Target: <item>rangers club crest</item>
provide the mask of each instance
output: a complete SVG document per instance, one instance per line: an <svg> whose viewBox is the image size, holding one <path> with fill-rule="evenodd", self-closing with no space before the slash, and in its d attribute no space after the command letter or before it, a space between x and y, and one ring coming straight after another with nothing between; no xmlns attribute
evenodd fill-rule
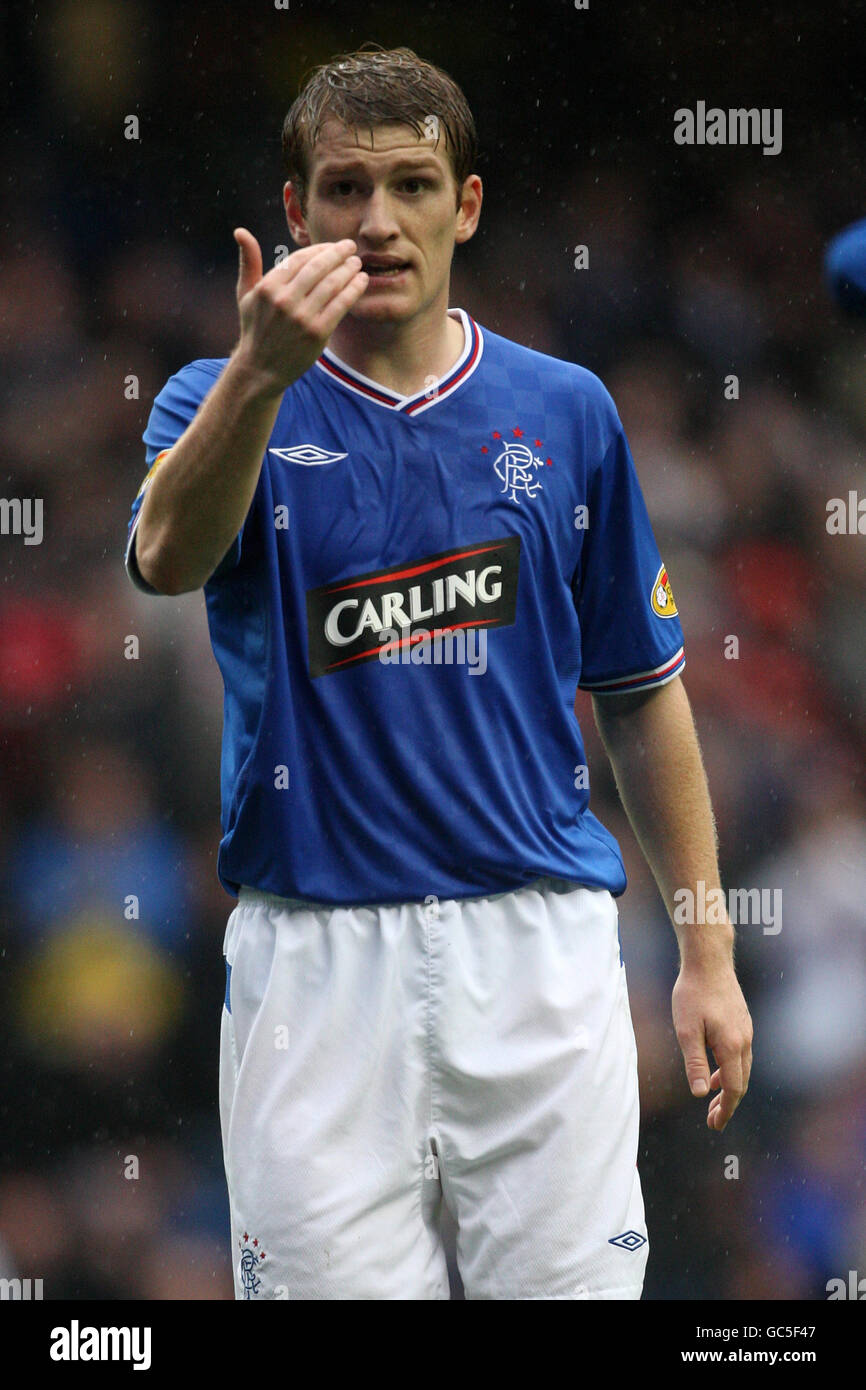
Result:
<svg viewBox="0 0 866 1390"><path fill-rule="evenodd" d="M257 1295L262 1282L257 1273L258 1267L265 1258L265 1252L259 1248L259 1241L255 1238L251 1240L247 1232L238 1242L241 1254L238 1266L238 1275L244 1299L248 1300Z"/></svg>
<svg viewBox="0 0 866 1390"><path fill-rule="evenodd" d="M511 432L512 439L505 440L500 430L493 431L491 436L495 443L494 447L485 445L480 447L483 454L494 453L493 468L496 475L503 484L502 492L509 495L509 499L519 504L520 493L531 499L544 485L535 476L537 470L553 464L550 458L543 458L532 451L542 447L542 440L534 439L532 447L523 441L525 431L515 426Z"/></svg>

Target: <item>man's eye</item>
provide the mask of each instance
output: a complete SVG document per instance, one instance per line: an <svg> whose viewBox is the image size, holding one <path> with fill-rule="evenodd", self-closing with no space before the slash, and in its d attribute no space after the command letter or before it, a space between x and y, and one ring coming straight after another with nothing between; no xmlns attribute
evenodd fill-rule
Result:
<svg viewBox="0 0 866 1390"><path fill-rule="evenodd" d="M404 180L403 186L411 193L417 192L430 186L428 180L416 177Z"/></svg>

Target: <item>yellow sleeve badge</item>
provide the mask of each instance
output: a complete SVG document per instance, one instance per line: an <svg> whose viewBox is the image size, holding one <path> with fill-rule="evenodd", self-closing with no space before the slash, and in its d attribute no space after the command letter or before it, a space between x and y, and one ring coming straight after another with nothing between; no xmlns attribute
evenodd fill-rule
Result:
<svg viewBox="0 0 866 1390"><path fill-rule="evenodd" d="M651 602L653 610L657 615L663 618L669 618L678 614L666 568L662 565L654 582L651 597Z"/></svg>
<svg viewBox="0 0 866 1390"><path fill-rule="evenodd" d="M136 496L141 496L151 481L157 469L170 451L169 449L163 449L156 457L149 470L143 480Z"/></svg>

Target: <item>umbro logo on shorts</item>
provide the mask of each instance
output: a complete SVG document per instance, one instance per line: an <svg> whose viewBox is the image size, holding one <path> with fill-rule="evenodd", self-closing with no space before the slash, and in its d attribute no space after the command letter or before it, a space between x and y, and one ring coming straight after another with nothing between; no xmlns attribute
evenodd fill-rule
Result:
<svg viewBox="0 0 866 1390"><path fill-rule="evenodd" d="M283 461L305 466L321 465L337 461L349 456L344 452L333 452L312 444L303 444L284 448L269 448L268 452Z"/></svg>
<svg viewBox="0 0 866 1390"><path fill-rule="evenodd" d="M408 646L437 632L510 626L515 620L520 544L519 534L467 544L453 550L406 561L386 569L342 579L306 593L310 676L317 677L380 658L382 649Z"/></svg>
<svg viewBox="0 0 866 1390"><path fill-rule="evenodd" d="M646 1243L646 1237L633 1230L629 1230L611 1239L607 1242L628 1251L634 1251L638 1249Z"/></svg>

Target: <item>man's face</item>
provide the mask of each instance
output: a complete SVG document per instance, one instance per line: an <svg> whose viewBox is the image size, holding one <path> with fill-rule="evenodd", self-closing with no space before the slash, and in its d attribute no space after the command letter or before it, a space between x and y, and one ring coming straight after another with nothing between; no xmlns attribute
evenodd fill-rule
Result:
<svg viewBox="0 0 866 1390"><path fill-rule="evenodd" d="M380 322L405 322L440 301L447 308L450 268L455 244L467 240L475 231L481 206L481 180L474 174L464 182L459 207L454 173L444 148L445 140L424 139L409 126L387 125L356 131L334 120L325 121L312 153L304 213L291 183L285 184L284 199L291 236L301 245L352 238L370 278L367 288L350 312L351 317Z"/></svg>

